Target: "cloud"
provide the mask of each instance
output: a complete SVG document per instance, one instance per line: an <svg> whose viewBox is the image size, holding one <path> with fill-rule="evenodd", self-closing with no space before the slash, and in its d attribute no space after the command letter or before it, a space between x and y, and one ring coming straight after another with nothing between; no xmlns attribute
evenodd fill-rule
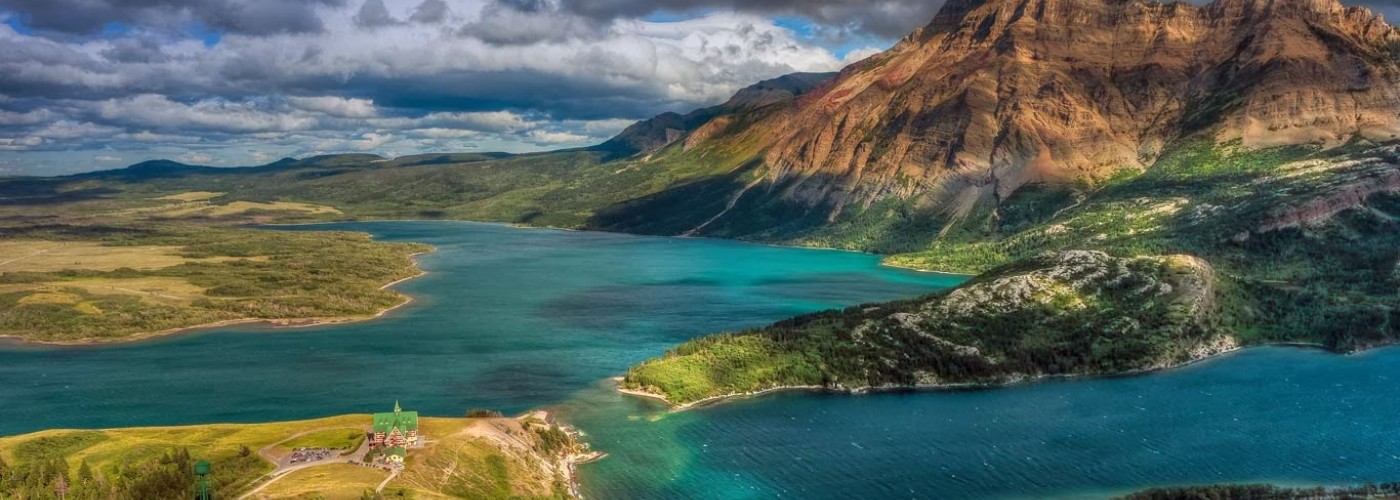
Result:
<svg viewBox="0 0 1400 500"><path fill-rule="evenodd" d="M21 13L24 21L35 29L70 34L96 34L117 24L164 30L183 30L196 23L218 31L249 34L296 33L319 31L323 27L316 10L321 7L340 6L344 0L0 0L0 9Z"/></svg>
<svg viewBox="0 0 1400 500"><path fill-rule="evenodd" d="M0 75L0 146L4 159L31 158L34 165L65 169L97 166L96 156L144 159L194 153L212 156L211 164L245 164L288 155L343 151L409 152L477 147L517 152L601 142L639 118L721 102L738 89L756 81L796 71L830 71L844 64L843 59L768 18L743 12L717 11L661 22L622 17L610 19L574 11L558 0L51 0L0 0Z"/></svg>
<svg viewBox="0 0 1400 500"><path fill-rule="evenodd" d="M435 24L445 22L451 14L451 9L444 0L425 0L414 8L409 18L410 21L423 24Z"/></svg>
<svg viewBox="0 0 1400 500"><path fill-rule="evenodd" d="M382 0L366 0L361 6L354 18L354 21L357 26L364 28L374 28L393 25L402 23L391 15Z"/></svg>
<svg viewBox="0 0 1400 500"><path fill-rule="evenodd" d="M572 143L582 143L590 139L588 136L566 132L555 132L540 130L532 130L525 136L530 140L538 144L549 145Z"/></svg>
<svg viewBox="0 0 1400 500"><path fill-rule="evenodd" d="M288 102L294 107L303 110L321 113L332 116L344 118L370 118L378 115L372 100L347 98L332 96L315 96L313 97L287 97Z"/></svg>
<svg viewBox="0 0 1400 500"><path fill-rule="evenodd" d="M109 123L129 127L138 127L146 130L223 132L240 133L273 131L283 132L309 129L317 124L316 118L306 113L286 112L276 108L276 103L268 101L248 101L238 102L215 98L186 103L178 102L162 95L145 94L127 98L106 100L94 103L85 103L79 106L84 111Z"/></svg>
<svg viewBox="0 0 1400 500"><path fill-rule="evenodd" d="M208 153L200 152L188 152L175 157L175 160L182 163L198 165L205 165L214 162L214 157Z"/></svg>
<svg viewBox="0 0 1400 500"><path fill-rule="evenodd" d="M463 26L459 33L494 45L521 45L545 42L560 43L575 40L595 40L605 36L610 23L559 10L555 5L543 0L498 0L483 7L477 19Z"/></svg>
<svg viewBox="0 0 1400 500"><path fill-rule="evenodd" d="M792 15L804 17L830 30L870 34L883 37L900 37L928 22L944 2L937 0L559 0L564 10L597 19L635 18L661 12L691 12L717 10L728 10L768 15Z"/></svg>

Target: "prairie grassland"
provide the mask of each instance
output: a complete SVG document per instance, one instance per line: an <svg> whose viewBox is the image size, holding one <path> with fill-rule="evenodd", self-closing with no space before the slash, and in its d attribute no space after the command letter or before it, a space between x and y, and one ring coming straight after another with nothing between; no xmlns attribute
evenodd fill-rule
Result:
<svg viewBox="0 0 1400 500"><path fill-rule="evenodd" d="M0 481L13 480L18 484L0 484L2 491L19 492L35 483L52 482L53 466L68 467L72 488L100 490L104 485L82 480L81 468L89 468L91 476L104 478L107 487L136 494L157 494L146 498L168 497L168 490L153 491L152 486L166 477L175 478L180 489L188 487L188 473L178 465L193 459L208 459L213 467L212 483L219 497L234 497L236 493L244 491L259 477L273 469L275 465L257 456L257 450L300 433L318 429L344 427L368 422L368 415L348 415L321 419L260 424L225 424L97 430L48 430L24 435L0 438L0 458L8 465L11 474ZM43 486L36 494L53 491L52 486Z"/></svg>
<svg viewBox="0 0 1400 500"><path fill-rule="evenodd" d="M0 335L41 342L70 343L129 340L190 327L230 321L268 320L281 322L338 321L371 317L406 301L404 297L382 286L420 273L410 255L432 250L424 245L375 242L366 234L339 232L312 233L166 224L132 224L118 226L62 225L28 227L5 231L10 239L0 244L0 255L11 255L0 268Z"/></svg>
<svg viewBox="0 0 1400 500"><path fill-rule="evenodd" d="M300 499L311 498L331 500L358 500L366 490L373 490L390 474L382 469L341 463L324 465L295 471L280 479L256 495L260 498L273 499Z"/></svg>
<svg viewBox="0 0 1400 500"><path fill-rule="evenodd" d="M158 200L165 200L187 202L206 201L227 194L222 192L197 191L186 192L152 198Z"/></svg>
<svg viewBox="0 0 1400 500"><path fill-rule="evenodd" d="M286 439L299 433L328 428L343 429L366 424L370 420L368 415L345 415L319 419L256 424L221 424L110 429L104 430L49 430L23 435L0 438L0 457L11 463L22 462L28 459L60 452L75 465L84 460L97 470L113 467L122 462L143 460L157 456L172 447L184 447L200 457L218 457L240 454L242 445L254 451Z"/></svg>
<svg viewBox="0 0 1400 500"><path fill-rule="evenodd" d="M99 242L85 241L71 241L21 240L17 241L0 241L0 272L49 272L70 269L109 271L124 268L143 270L163 268L178 265L191 260L179 255L180 247L156 245L136 246L107 246Z"/></svg>
<svg viewBox="0 0 1400 500"><path fill-rule="evenodd" d="M269 202L235 201L224 204L216 204L200 201L176 204L172 206L165 206L136 210L135 214L151 218L164 219L193 218L219 218L242 215L248 215L260 212L285 212L312 215L340 215L341 211L333 207L306 203L288 202Z"/></svg>

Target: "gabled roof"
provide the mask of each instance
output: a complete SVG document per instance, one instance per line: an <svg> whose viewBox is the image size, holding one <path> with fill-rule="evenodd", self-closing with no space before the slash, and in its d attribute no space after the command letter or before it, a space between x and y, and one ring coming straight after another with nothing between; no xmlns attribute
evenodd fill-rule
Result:
<svg viewBox="0 0 1400 500"><path fill-rule="evenodd" d="M395 411L378 413L373 414L373 432L380 432L389 433L392 429L396 428L403 432L412 431L416 431L418 426L418 413L415 411L402 411L397 401L395 407Z"/></svg>

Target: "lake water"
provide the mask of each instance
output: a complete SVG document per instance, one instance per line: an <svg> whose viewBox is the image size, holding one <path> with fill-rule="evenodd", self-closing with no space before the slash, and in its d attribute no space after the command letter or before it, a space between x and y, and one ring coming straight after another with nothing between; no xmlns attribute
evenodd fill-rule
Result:
<svg viewBox="0 0 1400 500"><path fill-rule="evenodd" d="M0 435L54 427L95 427L295 419L382 409L397 399L429 415L459 415L469 408L496 408L510 413L549 406L588 433L595 448L611 453L608 459L581 467L584 494L592 498L1096 498L1151 485L1262 481L1296 484L1337 484L1400 479L1400 352L1395 348L1346 357L1306 349L1260 348L1178 370L1137 377L1045 383L992 391L900 393L857 397L789 392L670 414L654 402L618 395L604 379L685 339L705 333L759 325L807 311L922 294L957 283L961 278L880 268L874 256L695 239L668 239L445 222L388 222L332 226L371 232L384 240L429 242L441 251L421 258L430 274L399 287L418 300L388 317L373 322L302 329L228 328L121 346L0 349Z"/></svg>
<svg viewBox="0 0 1400 500"><path fill-rule="evenodd" d="M590 498L696 498L769 498L834 499L867 498L1104 498L1152 486L1192 484L1262 482L1311 486L1400 481L1400 349L1386 349L1355 356L1340 356L1319 351L1282 347L1253 349L1176 370L1135 377L1051 382L987 391L897 393L857 396L787 393L733 401L693 411L667 414L658 405L596 389L565 413L569 420L590 432L592 445L613 455L602 461L583 466L583 492Z"/></svg>
<svg viewBox="0 0 1400 500"><path fill-rule="evenodd" d="M0 347L0 436L54 427L95 427L282 420L371 411L391 407L395 399L428 415L461 416L470 408L489 408L514 413L567 401L577 392L692 337L725 330L759 326L804 312L928 293L960 282L960 277L881 268L875 255L786 248L718 240L645 237L614 234L514 228L501 225L452 222L382 222L329 226L372 233L382 240L423 242L439 248L419 260L429 274L397 286L417 300L377 321L299 329L238 326L123 345L79 348ZM327 226L286 226L282 230L314 230Z"/></svg>

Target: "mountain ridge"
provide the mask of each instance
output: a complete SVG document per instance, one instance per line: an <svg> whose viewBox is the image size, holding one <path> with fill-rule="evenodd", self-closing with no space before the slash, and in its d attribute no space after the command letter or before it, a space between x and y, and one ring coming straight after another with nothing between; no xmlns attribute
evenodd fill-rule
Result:
<svg viewBox="0 0 1400 500"><path fill-rule="evenodd" d="M835 222L851 205L863 209L892 196L923 207L924 216L943 233L969 218L977 225L1024 185L1041 184L1082 191L1124 170L1143 171L1170 145L1202 133L1221 143L1237 139L1251 149L1310 143L1334 148L1356 137L1387 141L1400 134L1400 72L1393 58L1400 40L1395 29L1362 7L1345 7L1333 0L1223 0L1201 7L1134 0L964 0L946 5L930 24L907 37L891 50L849 66L834 80L719 142L759 143L755 171L770 201L824 212L825 223Z"/></svg>

